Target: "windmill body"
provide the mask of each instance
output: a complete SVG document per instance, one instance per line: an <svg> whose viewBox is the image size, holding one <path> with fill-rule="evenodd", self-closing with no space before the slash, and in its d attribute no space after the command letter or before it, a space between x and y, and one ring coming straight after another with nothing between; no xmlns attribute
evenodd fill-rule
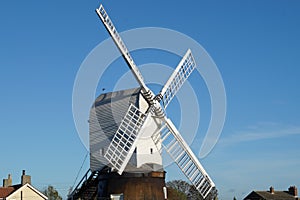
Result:
<svg viewBox="0 0 300 200"><path fill-rule="evenodd" d="M95 101L90 111L89 127L90 137L90 166L92 171L100 170L109 164L109 163L104 156L112 139L121 123L130 105L133 104L143 112L145 112L149 106L141 92L141 88L135 88L126 90L102 94ZM130 159L125 169L128 172L138 172L163 171L162 166L162 155L156 150L157 146L151 137L153 133L157 131L161 125L159 120L151 117L143 130L141 130L141 136L137 143L136 148Z"/></svg>
<svg viewBox="0 0 300 200"><path fill-rule="evenodd" d="M123 193L125 199L164 199L165 173L162 164L162 151L166 151L176 164L180 170L194 186L201 196L205 198L212 192L215 186L213 182L197 158L171 120L166 115L165 110L178 91L196 67L196 63L189 48L157 96L148 88L144 81L143 77L112 22L101 4L96 12L124 58L140 87L131 89L102 94L97 98L90 111L90 117L89 121L90 127L90 166L92 173L91 180L97 184L97 198L106 198L111 194ZM86 199L81 196L80 199Z"/></svg>

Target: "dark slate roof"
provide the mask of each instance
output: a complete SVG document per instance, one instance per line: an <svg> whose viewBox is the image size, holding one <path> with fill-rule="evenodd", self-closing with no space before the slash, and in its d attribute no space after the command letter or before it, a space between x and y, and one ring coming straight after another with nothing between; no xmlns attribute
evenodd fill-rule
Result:
<svg viewBox="0 0 300 200"><path fill-rule="evenodd" d="M252 200L256 199L271 200L294 200L299 198L295 197L287 192L288 191L274 191L274 193L273 194L268 191L252 191L248 196L243 199L246 200Z"/></svg>

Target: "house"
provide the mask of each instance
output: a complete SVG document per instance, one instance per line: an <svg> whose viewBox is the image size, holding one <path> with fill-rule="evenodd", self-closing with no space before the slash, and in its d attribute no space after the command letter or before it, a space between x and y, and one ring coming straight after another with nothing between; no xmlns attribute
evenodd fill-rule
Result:
<svg viewBox="0 0 300 200"><path fill-rule="evenodd" d="M9 174L7 179L3 179L3 187L0 187L0 200L47 200L48 198L43 194L36 189L31 185L31 176L25 174L25 170L24 169L21 178L21 184L13 185L12 184L12 178L10 174Z"/></svg>
<svg viewBox="0 0 300 200"><path fill-rule="evenodd" d="M299 200L300 198L298 198L298 191L296 186L292 186L290 187L289 187L288 191L275 191L273 187L269 187L271 188L267 191L252 191L249 195L244 198L244 200Z"/></svg>

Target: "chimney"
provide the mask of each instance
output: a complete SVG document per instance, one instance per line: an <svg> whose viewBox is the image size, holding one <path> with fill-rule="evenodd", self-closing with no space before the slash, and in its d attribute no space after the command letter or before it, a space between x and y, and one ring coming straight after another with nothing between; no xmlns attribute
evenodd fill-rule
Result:
<svg viewBox="0 0 300 200"><path fill-rule="evenodd" d="M295 197L299 196L298 195L298 191L296 186L290 186L288 190L288 193Z"/></svg>
<svg viewBox="0 0 300 200"><path fill-rule="evenodd" d="M12 186L12 179L10 174L8 174L8 178L7 179L3 179L3 187L7 187Z"/></svg>
<svg viewBox="0 0 300 200"><path fill-rule="evenodd" d="M21 185L25 185L27 183L31 184L31 176L25 174L25 170L22 171L21 181Z"/></svg>
<svg viewBox="0 0 300 200"><path fill-rule="evenodd" d="M272 194L274 194L274 186L273 188L271 185L269 193L270 192Z"/></svg>

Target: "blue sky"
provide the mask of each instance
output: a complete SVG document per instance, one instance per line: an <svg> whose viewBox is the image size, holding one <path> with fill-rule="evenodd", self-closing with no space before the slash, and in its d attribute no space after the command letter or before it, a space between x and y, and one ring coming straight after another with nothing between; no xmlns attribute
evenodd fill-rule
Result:
<svg viewBox="0 0 300 200"><path fill-rule="evenodd" d="M275 189L285 190L291 185L300 186L299 160L300 122L300 95L299 91L300 61L299 57L300 47L300 2L296 0L230 1L155 1L102 2L120 32L141 27L163 27L181 32L191 37L204 47L216 63L223 78L227 96L227 115L225 125L219 141L211 153L201 161L217 185L221 199L231 199L235 196L240 199L253 190L264 190L273 185ZM1 93L0 104L0 118L1 150L0 177L5 178L8 173L12 174L14 184L19 182L22 168L32 175L33 185L41 189L50 184L57 188L64 195L73 183L87 151L79 138L73 121L72 110L72 91L76 74L83 60L93 48L108 37L94 10L99 6L100 2L95 0L89 1L36 1L32 0L18 2L4 0L0 1L0 89ZM202 106L200 130L192 146L193 150L198 147L209 122L209 108ZM145 54L149 57L157 55L158 52L144 51L133 53L134 58L142 63L147 61ZM163 63L174 66L179 59L167 55ZM176 176L176 169L170 168L168 180ZM106 81L105 88L112 89L114 83ZM204 94L203 99L209 99L208 94ZM83 172L89 167L86 162Z"/></svg>

